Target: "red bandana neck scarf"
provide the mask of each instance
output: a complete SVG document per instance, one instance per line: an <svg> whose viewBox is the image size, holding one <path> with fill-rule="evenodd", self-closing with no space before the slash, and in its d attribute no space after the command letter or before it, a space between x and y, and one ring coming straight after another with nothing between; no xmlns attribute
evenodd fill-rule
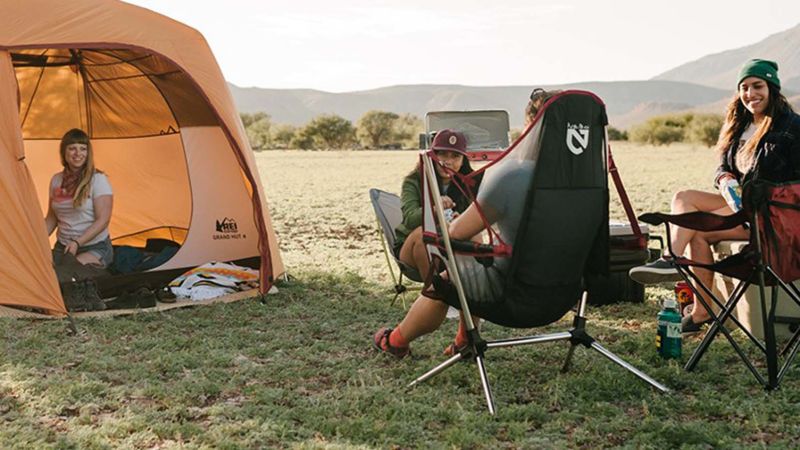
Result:
<svg viewBox="0 0 800 450"><path fill-rule="evenodd" d="M62 178L61 188L63 193L73 198L79 183L85 170L85 166L75 172L68 167L64 168Z"/></svg>

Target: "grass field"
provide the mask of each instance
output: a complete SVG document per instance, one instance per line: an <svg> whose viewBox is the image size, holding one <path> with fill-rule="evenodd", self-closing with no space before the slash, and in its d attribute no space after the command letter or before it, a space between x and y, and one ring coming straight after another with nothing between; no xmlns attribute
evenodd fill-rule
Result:
<svg viewBox="0 0 800 450"><path fill-rule="evenodd" d="M768 394L761 390L727 345L716 343L695 373L685 373L680 362L660 360L653 348L658 297L670 294L667 289L648 289L645 303L589 308L590 332L620 355L675 390L672 395L660 395L596 355L577 349L572 372L558 373L567 345L554 344L490 351L487 364L499 411L494 419L486 414L475 367L464 363L409 391L404 385L441 360L440 351L451 342L456 323L448 322L441 330L414 343L414 357L400 362L372 351L369 337L379 326L395 324L405 313L399 304L390 306L390 283L367 194L371 186L398 192L401 178L416 162L415 152L286 152L264 152L257 156L284 260L293 277L265 305L252 301L161 313L79 322L84 334L68 338L65 323L0 319L0 448L492 448L632 447L651 448L797 448L800 444L800 371L789 372L780 391ZM708 188L716 159L710 150L685 146L654 148L620 145L613 150L636 211L666 210L673 191L684 187ZM483 330L489 338L524 333L487 324ZM685 355L698 344L697 337L684 340ZM612 216L624 218L618 202L613 199ZM537 332L563 328L567 321Z"/></svg>

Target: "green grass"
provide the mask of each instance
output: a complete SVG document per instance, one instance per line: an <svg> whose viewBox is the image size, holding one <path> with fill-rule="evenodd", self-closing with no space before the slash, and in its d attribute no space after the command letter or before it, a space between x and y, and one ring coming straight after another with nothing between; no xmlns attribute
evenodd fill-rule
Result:
<svg viewBox="0 0 800 450"><path fill-rule="evenodd" d="M795 447L800 446L800 371L790 371L777 393L764 393L727 345L717 341L695 372L685 373L680 362L661 360L654 351L656 300L670 291L650 289L644 304L621 304L589 309L590 332L608 347L676 391L663 396L587 349L577 349L571 372L558 373L568 346L564 343L491 350L486 363L498 405L497 417L487 415L475 366L462 363L412 390L405 387L412 379L442 360L440 352L451 341L456 323L448 320L441 330L414 343L414 356L401 362L372 351L369 337L379 326L395 324L404 315L400 305L390 306L389 284L366 195L368 186L396 190L403 173L414 163L414 154L397 152L276 152L257 155L284 257L293 278L263 305L255 300L128 317L79 321L84 334L68 337L64 321L0 320L0 448L522 448L603 447L686 448ZM617 161L637 210L665 209L674 188L708 186L714 158L705 150L683 147L652 149L624 146L616 151ZM511 330L488 324L483 329L487 338L562 330L569 324L568 320L537 330ZM699 343L695 338L684 341L685 355Z"/></svg>

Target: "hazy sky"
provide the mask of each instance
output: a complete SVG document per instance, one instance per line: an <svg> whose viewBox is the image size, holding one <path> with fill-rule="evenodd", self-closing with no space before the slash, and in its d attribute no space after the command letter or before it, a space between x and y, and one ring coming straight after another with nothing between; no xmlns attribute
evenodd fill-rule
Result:
<svg viewBox="0 0 800 450"><path fill-rule="evenodd" d="M216 56L227 79L236 85L275 88L311 88L335 92L361 90L399 84L527 85L589 81L639 80L653 77L676 66L710 54L750 44L800 23L800 0L621 0L617 1L567 0L427 0L329 0L315 1L233 0L221 1L173 0L130 0L138 4L188 24L204 34Z"/></svg>

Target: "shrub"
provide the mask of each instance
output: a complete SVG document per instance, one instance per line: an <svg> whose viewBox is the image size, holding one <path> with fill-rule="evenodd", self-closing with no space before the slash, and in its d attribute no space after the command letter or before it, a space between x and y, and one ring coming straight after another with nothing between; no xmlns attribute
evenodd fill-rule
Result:
<svg viewBox="0 0 800 450"><path fill-rule="evenodd" d="M715 114L703 114L694 116L688 127L687 132L687 136L690 141L702 144L711 147L717 142L720 131L723 124L723 116Z"/></svg>
<svg viewBox="0 0 800 450"><path fill-rule="evenodd" d="M685 114L680 116L673 115L652 117L643 124L638 125L632 128L630 134L630 139L635 142L656 145L666 145L675 142L683 142L685 135L685 131L694 116L693 114Z"/></svg>
<svg viewBox="0 0 800 450"><path fill-rule="evenodd" d="M628 132L623 130L620 130L616 128L609 126L607 130L609 140L614 141L626 141L629 139Z"/></svg>

